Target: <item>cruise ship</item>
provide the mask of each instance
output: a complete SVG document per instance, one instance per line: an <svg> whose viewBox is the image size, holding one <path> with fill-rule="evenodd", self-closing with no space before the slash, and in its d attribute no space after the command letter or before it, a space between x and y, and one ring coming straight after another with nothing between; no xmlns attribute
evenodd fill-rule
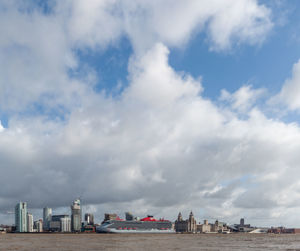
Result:
<svg viewBox="0 0 300 251"><path fill-rule="evenodd" d="M101 233L175 233L175 231L172 227L172 223L170 221L162 219L157 220L150 215L148 215L148 216L144 218L139 220L135 219L127 220L129 219L123 220L118 217L113 217L113 219L109 219L107 216L100 226L96 227L96 232Z"/></svg>

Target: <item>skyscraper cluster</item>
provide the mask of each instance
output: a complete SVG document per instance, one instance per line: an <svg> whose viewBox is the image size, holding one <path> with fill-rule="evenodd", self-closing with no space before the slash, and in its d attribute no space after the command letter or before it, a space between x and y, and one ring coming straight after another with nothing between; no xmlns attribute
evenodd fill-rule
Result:
<svg viewBox="0 0 300 251"><path fill-rule="evenodd" d="M82 218L81 203L79 198L73 201L71 208L71 218L68 214L58 215L52 215L52 209L48 207L43 208L43 218L33 222L33 215L27 212L27 202L20 202L16 205L15 210L15 222L16 232L64 232L79 232L85 229L93 230L94 220L93 214L85 213L85 223L82 222Z"/></svg>

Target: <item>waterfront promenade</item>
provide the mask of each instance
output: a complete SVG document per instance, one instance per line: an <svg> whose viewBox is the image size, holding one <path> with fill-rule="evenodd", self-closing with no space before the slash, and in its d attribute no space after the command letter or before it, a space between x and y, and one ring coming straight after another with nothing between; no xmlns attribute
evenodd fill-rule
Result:
<svg viewBox="0 0 300 251"><path fill-rule="evenodd" d="M283 235L267 234L229 234L225 235L219 234L0 234L0 250L60 250L64 251L69 250L129 250L133 251L138 250L221 250L225 251L238 250L286 250L284 251L300 250L300 235L288 234Z"/></svg>

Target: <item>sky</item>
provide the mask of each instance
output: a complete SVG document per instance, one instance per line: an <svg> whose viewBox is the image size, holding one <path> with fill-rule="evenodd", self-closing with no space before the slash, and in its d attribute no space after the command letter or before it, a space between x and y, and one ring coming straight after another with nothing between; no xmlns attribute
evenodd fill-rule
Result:
<svg viewBox="0 0 300 251"><path fill-rule="evenodd" d="M35 219L42 217L42 207L52 207L55 213L70 213L71 202L78 197L82 198L83 211L95 214L96 222L101 222L104 212L117 212L122 218L127 210L140 217L147 214L174 220L180 211L186 219L192 209L198 222L206 219L237 223L242 216L246 222L258 226L289 226L300 227L300 154L300 1L218 0L205 1L193 0L184 1L162 0L89 0L43 1L1 0L0 6L0 223L14 224L14 217L11 213L18 201L26 201Z"/></svg>

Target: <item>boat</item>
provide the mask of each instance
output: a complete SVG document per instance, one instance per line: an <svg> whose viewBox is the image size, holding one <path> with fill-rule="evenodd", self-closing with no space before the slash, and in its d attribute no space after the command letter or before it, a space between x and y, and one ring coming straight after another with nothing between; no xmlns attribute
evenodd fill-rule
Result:
<svg viewBox="0 0 300 251"><path fill-rule="evenodd" d="M156 220L153 216L149 215L148 216L142 219L138 220L139 219L125 220L121 219L118 217L111 219L104 220L101 225L96 227L96 232L99 233L175 233L175 231L172 226L172 222L171 222L167 220L163 219Z"/></svg>
<svg viewBox="0 0 300 251"><path fill-rule="evenodd" d="M230 234L231 233L230 230L224 230L220 232L223 234Z"/></svg>

